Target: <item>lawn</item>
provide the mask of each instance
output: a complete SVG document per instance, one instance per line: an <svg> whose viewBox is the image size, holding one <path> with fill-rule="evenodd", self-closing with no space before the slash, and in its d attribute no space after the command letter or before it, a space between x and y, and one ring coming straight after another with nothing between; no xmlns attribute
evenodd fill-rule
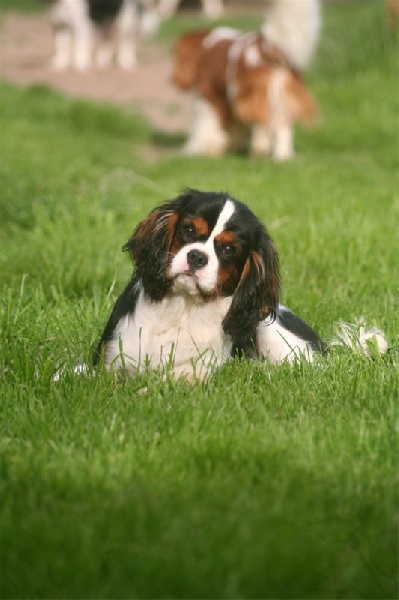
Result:
<svg viewBox="0 0 399 600"><path fill-rule="evenodd" d="M235 155L217 159L189 159L179 155L175 136L161 135L132 110L64 98L40 86L21 90L3 82L1 89L0 314L1 471L0 596L8 598L396 598L398 593L397 480L398 366L399 362L398 249L398 94L397 35L385 29L382 1L326 4L321 49L307 79L321 107L320 121L312 131L297 130L297 157L287 165ZM391 348L387 358L371 360L337 349L317 365L275 366L242 360L223 366L209 382L189 385L149 372L134 380L116 380L101 369L91 378L73 376L70 371L80 358L88 359L116 298L132 272L128 257L119 251L139 220L157 203L178 193L186 186L207 190L226 190L249 205L266 224L280 251L285 303L311 323L326 340L334 334L334 320L354 321L361 316L385 330ZM161 43L167 43L181 25L176 18L160 34ZM52 377L61 364L67 373L58 383Z"/></svg>

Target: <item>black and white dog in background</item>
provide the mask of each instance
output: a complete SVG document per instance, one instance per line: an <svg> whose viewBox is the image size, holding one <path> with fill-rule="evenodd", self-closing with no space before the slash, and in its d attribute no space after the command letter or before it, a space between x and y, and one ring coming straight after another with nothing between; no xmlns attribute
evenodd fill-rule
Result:
<svg viewBox="0 0 399 600"><path fill-rule="evenodd" d="M280 303L280 282L278 253L272 240L263 226L249 208L226 193L204 192L188 189L184 194L157 207L137 227L124 247L130 254L135 264L133 276L116 302L95 353L93 363L98 364L102 355L107 369L122 370L133 376L147 369L171 369L172 376L190 379L203 379L240 351L253 358L259 358L273 363L292 362L301 357L312 362L317 354L324 353L328 348L311 327ZM337 342L363 354L369 354L369 342L373 343L380 354L387 352L387 344L382 332L376 328L355 330L351 325L340 324ZM81 365L74 371L87 372L87 366Z"/></svg>
<svg viewBox="0 0 399 600"><path fill-rule="evenodd" d="M55 0L52 4L50 15L54 33L55 50L52 62L53 68L60 70L68 68L79 70L85 70L93 66L105 68L114 63L121 68L128 70L134 68L136 64L136 48L138 39L141 34L147 34L155 31L159 22L155 0Z"/></svg>

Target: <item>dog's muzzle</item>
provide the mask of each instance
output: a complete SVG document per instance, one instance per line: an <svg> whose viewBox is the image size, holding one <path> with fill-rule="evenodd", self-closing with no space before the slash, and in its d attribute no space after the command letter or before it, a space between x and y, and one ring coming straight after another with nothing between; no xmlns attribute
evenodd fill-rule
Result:
<svg viewBox="0 0 399 600"><path fill-rule="evenodd" d="M206 266L208 263L209 258L206 254L196 249L193 249L188 252L187 257L187 262L190 272L192 273Z"/></svg>

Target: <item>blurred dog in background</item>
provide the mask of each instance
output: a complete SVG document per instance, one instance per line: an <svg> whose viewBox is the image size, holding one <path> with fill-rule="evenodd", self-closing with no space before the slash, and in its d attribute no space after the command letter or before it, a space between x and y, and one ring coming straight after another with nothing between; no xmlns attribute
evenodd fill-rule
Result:
<svg viewBox="0 0 399 600"><path fill-rule="evenodd" d="M154 0L56 0L52 3L51 12L51 20L54 32L55 48L52 64L55 69L65 69L70 67L79 70L86 70L94 65L100 68L106 68L115 62L120 68L130 70L136 65L136 47L139 36L144 33L151 33L155 31L159 21Z"/></svg>
<svg viewBox="0 0 399 600"><path fill-rule="evenodd" d="M192 90L196 95L195 113L192 128L184 150L187 155L220 155L229 149L239 148L249 136L250 151L254 154L271 156L277 160L287 160L293 156L293 126L296 121L311 123L316 112L316 104L306 87L301 76L312 60L318 43L321 22L319 0L272 0L260 31L243 34L237 30L221 27L214 29L192 31L182 35L176 42L172 80L181 90Z"/></svg>

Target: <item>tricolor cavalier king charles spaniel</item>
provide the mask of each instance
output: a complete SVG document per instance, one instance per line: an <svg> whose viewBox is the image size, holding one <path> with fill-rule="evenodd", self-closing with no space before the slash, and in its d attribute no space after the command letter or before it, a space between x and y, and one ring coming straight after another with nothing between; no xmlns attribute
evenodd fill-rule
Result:
<svg viewBox="0 0 399 600"><path fill-rule="evenodd" d="M327 347L312 328L280 303L279 259L276 247L264 227L247 206L225 193L202 192L188 189L185 193L153 210L137 227L123 249L129 252L135 264L133 276L115 304L94 356L94 365L98 364L102 354L107 369L121 369L134 376L148 368L171 369L173 376L189 379L203 379L219 366L240 353L278 363L285 361L292 362L302 356L312 362L315 353L324 353ZM386 350L386 341L377 329L361 333L357 341L367 354L367 339L374 336L382 353ZM353 345L346 331L348 345Z"/></svg>

